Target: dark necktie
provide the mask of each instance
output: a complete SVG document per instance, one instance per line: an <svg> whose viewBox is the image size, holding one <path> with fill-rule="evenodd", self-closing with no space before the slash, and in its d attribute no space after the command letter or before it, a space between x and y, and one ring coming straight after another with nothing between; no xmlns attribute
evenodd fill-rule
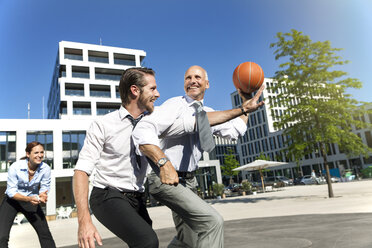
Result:
<svg viewBox="0 0 372 248"><path fill-rule="evenodd" d="M133 130L134 128L141 119L143 116L138 117L140 118L134 119L131 115L127 115L127 117L131 122L133 126Z"/></svg>
<svg viewBox="0 0 372 248"><path fill-rule="evenodd" d="M202 103L198 101L192 104L196 111L195 113L198 133L199 133L199 139L201 147L203 151L210 152L215 148L215 144L214 142L212 133L208 119L207 114L203 109Z"/></svg>
<svg viewBox="0 0 372 248"><path fill-rule="evenodd" d="M143 116L138 117L140 118L134 119L131 115L127 115L127 117L131 122L133 126L133 130L137 124L141 119ZM134 152L136 156L136 161L139 167L141 167L141 158L140 156L136 154L135 149L133 144L133 146Z"/></svg>

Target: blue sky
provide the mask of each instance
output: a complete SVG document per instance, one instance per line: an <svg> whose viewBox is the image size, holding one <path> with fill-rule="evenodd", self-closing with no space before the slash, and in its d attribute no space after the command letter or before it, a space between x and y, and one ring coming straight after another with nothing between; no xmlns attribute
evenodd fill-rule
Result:
<svg viewBox="0 0 372 248"><path fill-rule="evenodd" d="M263 0L257 1L245 0L203 0L168 0L146 1L112 0L66 0L62 1L50 0L40 1L0 0L0 119L27 118L27 104L31 103L31 119L42 118L42 100L44 96L46 106L59 40L98 44L102 38L103 45L140 49L147 51L145 66L153 68L157 74L156 78L161 96L158 104L173 96L183 94L183 74L189 66L196 64L205 68L208 72L211 88L207 91L205 99L206 104L216 109L231 109L230 95L235 89L232 82L233 69L239 64L246 61L253 61L261 65L267 78L273 76L278 67L279 62L275 60L270 44L276 40L275 36L277 32L289 32L291 28L301 31L315 41L330 40L332 47L345 49L339 54L351 63L340 68L364 83L362 89L349 91L358 100L372 102L372 80L370 74L372 67L372 0Z"/></svg>

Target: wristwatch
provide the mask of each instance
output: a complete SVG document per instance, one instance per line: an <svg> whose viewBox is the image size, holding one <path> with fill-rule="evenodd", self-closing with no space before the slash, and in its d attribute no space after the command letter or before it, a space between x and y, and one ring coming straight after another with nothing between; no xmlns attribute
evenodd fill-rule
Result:
<svg viewBox="0 0 372 248"><path fill-rule="evenodd" d="M160 167L164 166L169 160L167 157L163 157L165 158L160 158L157 163L157 166Z"/></svg>

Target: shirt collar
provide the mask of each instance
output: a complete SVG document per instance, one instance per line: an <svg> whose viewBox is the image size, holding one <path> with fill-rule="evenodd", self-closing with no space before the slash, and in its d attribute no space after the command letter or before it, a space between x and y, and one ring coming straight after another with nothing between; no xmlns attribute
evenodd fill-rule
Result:
<svg viewBox="0 0 372 248"><path fill-rule="evenodd" d="M27 158L23 160L20 161L24 161L23 162L20 167L20 170L25 171L27 172L28 170L28 163L29 159ZM44 162L41 162L37 167L35 171L39 171L43 165Z"/></svg>
<svg viewBox="0 0 372 248"><path fill-rule="evenodd" d="M187 95L184 96L184 97L186 101L189 105L190 106L195 102L197 101L193 99ZM204 105L204 100L203 98L200 102Z"/></svg>
<svg viewBox="0 0 372 248"><path fill-rule="evenodd" d="M124 120L128 115L132 116L126 108L124 108L121 104L119 111L119 116L120 120ZM141 115L136 118L138 119L140 117L148 114L147 110L146 112L142 113Z"/></svg>

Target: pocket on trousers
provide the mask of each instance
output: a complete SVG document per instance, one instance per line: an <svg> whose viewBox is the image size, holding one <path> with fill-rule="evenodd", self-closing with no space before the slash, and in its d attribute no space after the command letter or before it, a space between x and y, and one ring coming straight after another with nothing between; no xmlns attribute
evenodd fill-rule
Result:
<svg viewBox="0 0 372 248"><path fill-rule="evenodd" d="M162 184L159 177L155 174L151 173L148 178L148 183L149 191L151 194L155 194L160 191L160 187Z"/></svg>

